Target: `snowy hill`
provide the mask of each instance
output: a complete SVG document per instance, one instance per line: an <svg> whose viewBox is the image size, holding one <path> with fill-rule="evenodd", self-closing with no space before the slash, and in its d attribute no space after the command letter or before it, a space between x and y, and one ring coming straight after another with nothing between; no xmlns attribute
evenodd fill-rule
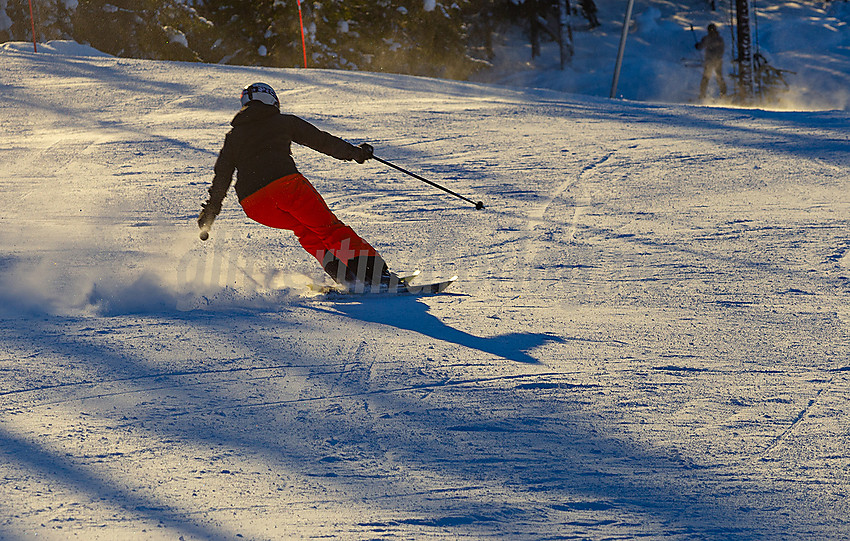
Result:
<svg viewBox="0 0 850 541"><path fill-rule="evenodd" d="M850 445L850 262L847 112L780 112L640 104L482 85L373 74L229 67L64 55L60 43L52 54L35 55L13 45L0 49L0 184L4 210L0 218L0 409L0 537L11 539L281 539L327 537L342 539L622 538L677 539L834 539L848 537ZM231 193L207 243L199 242L195 221L241 87L258 79L275 85L285 109L355 143L370 141L379 155L486 203L482 212L371 161L361 167L295 147L295 160L342 218L378 247L396 270L424 268L423 279L460 274L449 294L427 298L333 300L307 294L305 283L324 279L319 268L288 233L264 228L246 219Z"/></svg>

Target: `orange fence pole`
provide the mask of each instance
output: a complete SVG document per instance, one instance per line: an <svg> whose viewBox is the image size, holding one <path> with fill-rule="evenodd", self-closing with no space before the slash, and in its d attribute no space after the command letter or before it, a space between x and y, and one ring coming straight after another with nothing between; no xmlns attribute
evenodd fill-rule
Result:
<svg viewBox="0 0 850 541"><path fill-rule="evenodd" d="M308 67L307 66L306 44L301 6L301 1L297 0L301 33L302 41L302 48L303 52L304 68Z"/></svg>

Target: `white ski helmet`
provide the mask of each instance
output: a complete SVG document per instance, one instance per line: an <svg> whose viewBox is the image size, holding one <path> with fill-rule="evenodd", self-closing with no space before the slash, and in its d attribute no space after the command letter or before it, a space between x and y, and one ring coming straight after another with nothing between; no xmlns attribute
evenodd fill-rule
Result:
<svg viewBox="0 0 850 541"><path fill-rule="evenodd" d="M265 83L260 82L258 83L254 83L244 88L241 95L241 103L244 107L246 105L251 101L259 101L265 104L274 106L279 108L280 104L277 96L273 88L269 85Z"/></svg>

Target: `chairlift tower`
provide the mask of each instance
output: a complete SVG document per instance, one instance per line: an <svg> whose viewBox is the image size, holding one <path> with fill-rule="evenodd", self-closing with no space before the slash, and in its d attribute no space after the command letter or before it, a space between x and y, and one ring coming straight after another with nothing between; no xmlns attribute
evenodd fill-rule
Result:
<svg viewBox="0 0 850 541"><path fill-rule="evenodd" d="M737 61L738 67L738 77L737 92L739 101L743 103L749 103L754 100L755 84L755 72L753 48L751 15L752 11L751 0L736 0L736 11L735 18L736 22L738 55Z"/></svg>

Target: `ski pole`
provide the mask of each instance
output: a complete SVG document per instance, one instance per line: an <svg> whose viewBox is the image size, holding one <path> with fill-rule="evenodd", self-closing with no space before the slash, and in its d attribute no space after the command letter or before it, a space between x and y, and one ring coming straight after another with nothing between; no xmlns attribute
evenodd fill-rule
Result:
<svg viewBox="0 0 850 541"><path fill-rule="evenodd" d="M435 187L463 200L473 204L476 210L481 210L485 208L482 201L478 201L476 202L445 187L437 183L424 178L416 174L378 157L373 155L372 158L381 163L428 184Z"/></svg>

